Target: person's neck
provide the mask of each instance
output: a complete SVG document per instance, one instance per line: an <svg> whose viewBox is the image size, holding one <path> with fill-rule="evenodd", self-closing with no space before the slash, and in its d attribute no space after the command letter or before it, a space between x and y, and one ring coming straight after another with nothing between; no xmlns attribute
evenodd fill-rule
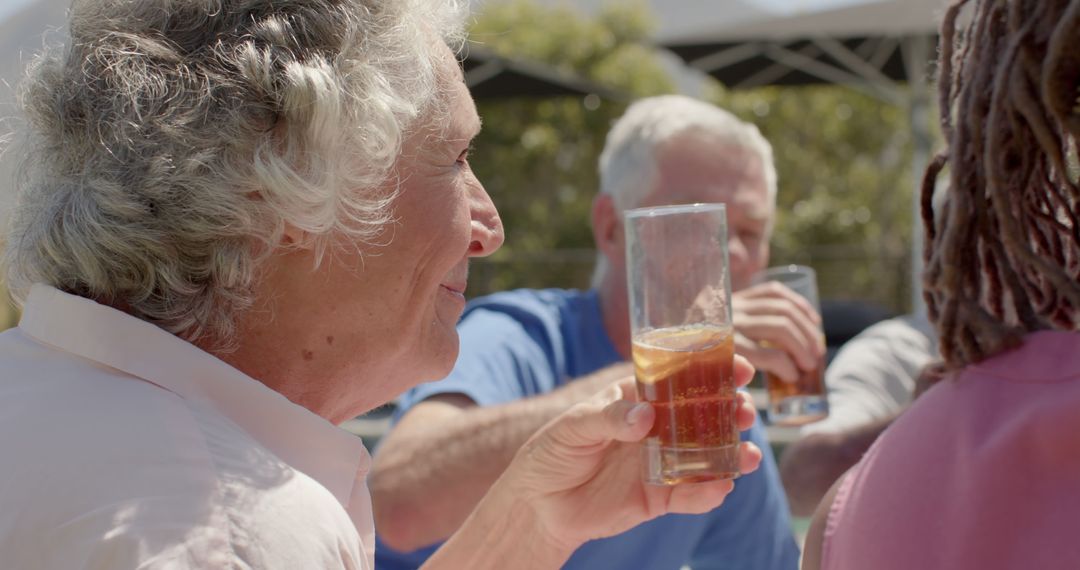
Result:
<svg viewBox="0 0 1080 570"><path fill-rule="evenodd" d="M240 322L238 337L244 339L235 350L224 352L205 346L200 347L240 371L296 404L336 425L378 404L353 401L356 395L340 382L342 362L323 362L319 356L295 348L299 346L315 346L315 341L297 337L295 326L250 327L251 322ZM353 357L356 361L368 364L380 361L361 350L356 350ZM361 378L380 378L389 371L369 368ZM372 386L372 392L377 392L376 386Z"/></svg>
<svg viewBox="0 0 1080 570"><path fill-rule="evenodd" d="M597 288L600 308L604 327L610 341L622 358L629 361L631 357L631 338L628 308L628 302L625 284L614 282L617 281L609 276L604 278Z"/></svg>

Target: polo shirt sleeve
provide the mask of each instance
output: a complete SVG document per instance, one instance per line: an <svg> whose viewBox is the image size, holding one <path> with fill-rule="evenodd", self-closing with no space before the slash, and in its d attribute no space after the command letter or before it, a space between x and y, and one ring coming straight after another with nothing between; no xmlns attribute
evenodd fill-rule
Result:
<svg viewBox="0 0 1080 570"><path fill-rule="evenodd" d="M559 377L553 347L558 344L553 337L556 333L543 317L526 311L479 307L469 312L458 326L460 345L458 358L452 371L448 377L440 381L422 384L404 394L399 401L398 417L419 402L436 395L454 393L464 395L482 406L497 405L548 392L558 386Z"/></svg>
<svg viewBox="0 0 1080 570"><path fill-rule="evenodd" d="M731 569L736 570L794 570L798 568L800 553L792 532L788 506L775 463L760 418L751 429L743 434L743 439L754 442L763 452L763 458L757 471L736 479L734 490L720 507L707 515L710 520L700 541L694 550L690 565L695 570Z"/></svg>

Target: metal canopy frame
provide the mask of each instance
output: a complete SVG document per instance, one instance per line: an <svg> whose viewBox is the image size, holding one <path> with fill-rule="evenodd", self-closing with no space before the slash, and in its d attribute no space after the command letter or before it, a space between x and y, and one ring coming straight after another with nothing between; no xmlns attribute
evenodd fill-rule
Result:
<svg viewBox="0 0 1080 570"><path fill-rule="evenodd" d="M929 121L931 95L929 91L934 62L931 56L936 50L937 34L910 34L901 36L825 37L749 40L739 42L665 46L692 68L711 75L732 89L754 88L768 85L791 86L819 84L835 84L845 86L885 102L905 108L908 113L913 145L912 170L916 186L912 202L913 225L911 255L912 289L912 311L921 314L926 310L921 288L923 238L919 200L919 186L930 155L932 142Z"/></svg>
<svg viewBox="0 0 1080 570"><path fill-rule="evenodd" d="M537 62L501 56L488 49L474 45L469 47L462 63L466 84L475 99L491 99L521 97L587 96L594 95L613 101L629 101L628 95L606 86Z"/></svg>

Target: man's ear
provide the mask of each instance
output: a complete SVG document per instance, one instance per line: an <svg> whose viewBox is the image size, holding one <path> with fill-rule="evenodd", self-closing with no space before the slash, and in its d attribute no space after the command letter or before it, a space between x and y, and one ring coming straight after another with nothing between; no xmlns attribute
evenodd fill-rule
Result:
<svg viewBox="0 0 1080 570"><path fill-rule="evenodd" d="M596 196L593 202L591 215L592 227L595 245L609 260L618 255L622 255L621 245L624 239L622 224L612 197L608 194L601 193Z"/></svg>

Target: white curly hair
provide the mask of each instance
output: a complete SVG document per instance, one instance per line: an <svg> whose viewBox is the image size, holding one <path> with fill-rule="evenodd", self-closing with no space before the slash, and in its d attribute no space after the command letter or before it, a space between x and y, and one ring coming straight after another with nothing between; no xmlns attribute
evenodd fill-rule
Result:
<svg viewBox="0 0 1080 570"><path fill-rule="evenodd" d="M31 64L20 94L27 125L15 150L21 163L18 201L6 240L2 265L15 298L23 299L32 283L42 283L119 307L190 341L203 340L226 350L234 341L236 316L252 305L252 286L263 258L276 247L286 223L316 237L319 254L344 235L350 244L372 244L389 221L393 185L387 183L405 136L427 118L445 114L438 35L456 52L463 42L466 3L449 0L76 0L70 12L70 43L47 51Z"/></svg>

